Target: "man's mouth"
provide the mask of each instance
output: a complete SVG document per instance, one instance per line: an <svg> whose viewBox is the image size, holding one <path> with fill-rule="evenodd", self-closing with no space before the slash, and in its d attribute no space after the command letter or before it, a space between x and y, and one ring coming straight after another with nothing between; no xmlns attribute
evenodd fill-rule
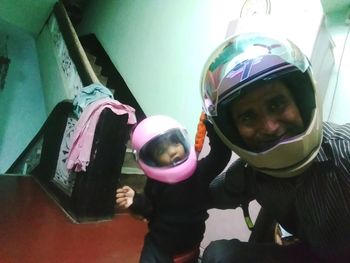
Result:
<svg viewBox="0 0 350 263"><path fill-rule="evenodd" d="M258 152L262 152L270 149L282 142L288 141L297 136L303 132L303 127L299 126L291 126L284 130L285 131L281 134L276 136L271 136L262 138L261 137L259 142L258 140Z"/></svg>
<svg viewBox="0 0 350 263"><path fill-rule="evenodd" d="M268 139L261 142L260 143L259 145L260 151L264 151L269 149L273 147L281 142L286 140L292 137L287 134L283 134L283 135Z"/></svg>

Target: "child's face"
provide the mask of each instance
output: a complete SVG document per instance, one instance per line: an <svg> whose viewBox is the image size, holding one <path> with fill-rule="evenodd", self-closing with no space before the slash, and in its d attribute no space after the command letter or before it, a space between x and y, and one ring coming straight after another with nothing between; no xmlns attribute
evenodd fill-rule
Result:
<svg viewBox="0 0 350 263"><path fill-rule="evenodd" d="M170 143L162 147L161 146L159 150L155 152L154 156L160 166L168 166L176 163L183 160L185 157L185 151L184 146L180 143Z"/></svg>

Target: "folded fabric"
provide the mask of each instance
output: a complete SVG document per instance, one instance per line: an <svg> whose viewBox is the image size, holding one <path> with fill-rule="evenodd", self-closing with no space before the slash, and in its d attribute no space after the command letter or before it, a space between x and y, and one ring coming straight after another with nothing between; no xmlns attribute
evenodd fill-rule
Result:
<svg viewBox="0 0 350 263"><path fill-rule="evenodd" d="M107 98L95 101L85 108L76 124L75 128L70 145L71 145L68 156L66 164L67 164L67 169L71 171L74 170L75 172L86 171L86 167L88 166L90 160L91 150L97 122L102 111L107 108L111 109L115 114L119 115L128 114L128 124L135 124L136 122L135 109L130 106L122 104L119 101Z"/></svg>
<svg viewBox="0 0 350 263"><path fill-rule="evenodd" d="M99 83L93 83L93 84L83 87L77 95L73 100L73 111L75 115L79 118L84 109L89 105L94 102L100 99L106 98L110 98L113 99L113 95L111 91L106 87Z"/></svg>

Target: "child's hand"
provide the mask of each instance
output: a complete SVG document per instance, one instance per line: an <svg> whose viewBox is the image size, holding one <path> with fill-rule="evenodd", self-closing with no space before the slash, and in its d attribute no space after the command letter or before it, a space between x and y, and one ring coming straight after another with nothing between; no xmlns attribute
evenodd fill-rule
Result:
<svg viewBox="0 0 350 263"><path fill-rule="evenodd" d="M116 201L117 207L121 208L126 209L130 207L131 204L132 206L134 195L135 197L135 192L133 189L128 186L123 186L123 187L116 190Z"/></svg>

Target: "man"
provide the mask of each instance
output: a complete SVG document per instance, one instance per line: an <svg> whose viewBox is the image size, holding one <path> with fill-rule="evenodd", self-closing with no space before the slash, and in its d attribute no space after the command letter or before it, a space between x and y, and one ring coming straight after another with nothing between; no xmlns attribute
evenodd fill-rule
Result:
<svg viewBox="0 0 350 263"><path fill-rule="evenodd" d="M202 96L204 108L216 131L220 137L240 158L227 170L223 180L216 180L212 192L217 207L222 208L238 207L249 201L256 199L263 209L277 221L285 229L300 241L288 246L280 246L276 244L254 244L241 242L235 239L214 241L204 250L202 263L215 262L349 262L350 256L350 125L339 125L328 123L322 123L320 106L317 100L317 92L308 59L302 53L291 41L256 33L248 33L229 38L215 50L205 66L202 81Z"/></svg>

